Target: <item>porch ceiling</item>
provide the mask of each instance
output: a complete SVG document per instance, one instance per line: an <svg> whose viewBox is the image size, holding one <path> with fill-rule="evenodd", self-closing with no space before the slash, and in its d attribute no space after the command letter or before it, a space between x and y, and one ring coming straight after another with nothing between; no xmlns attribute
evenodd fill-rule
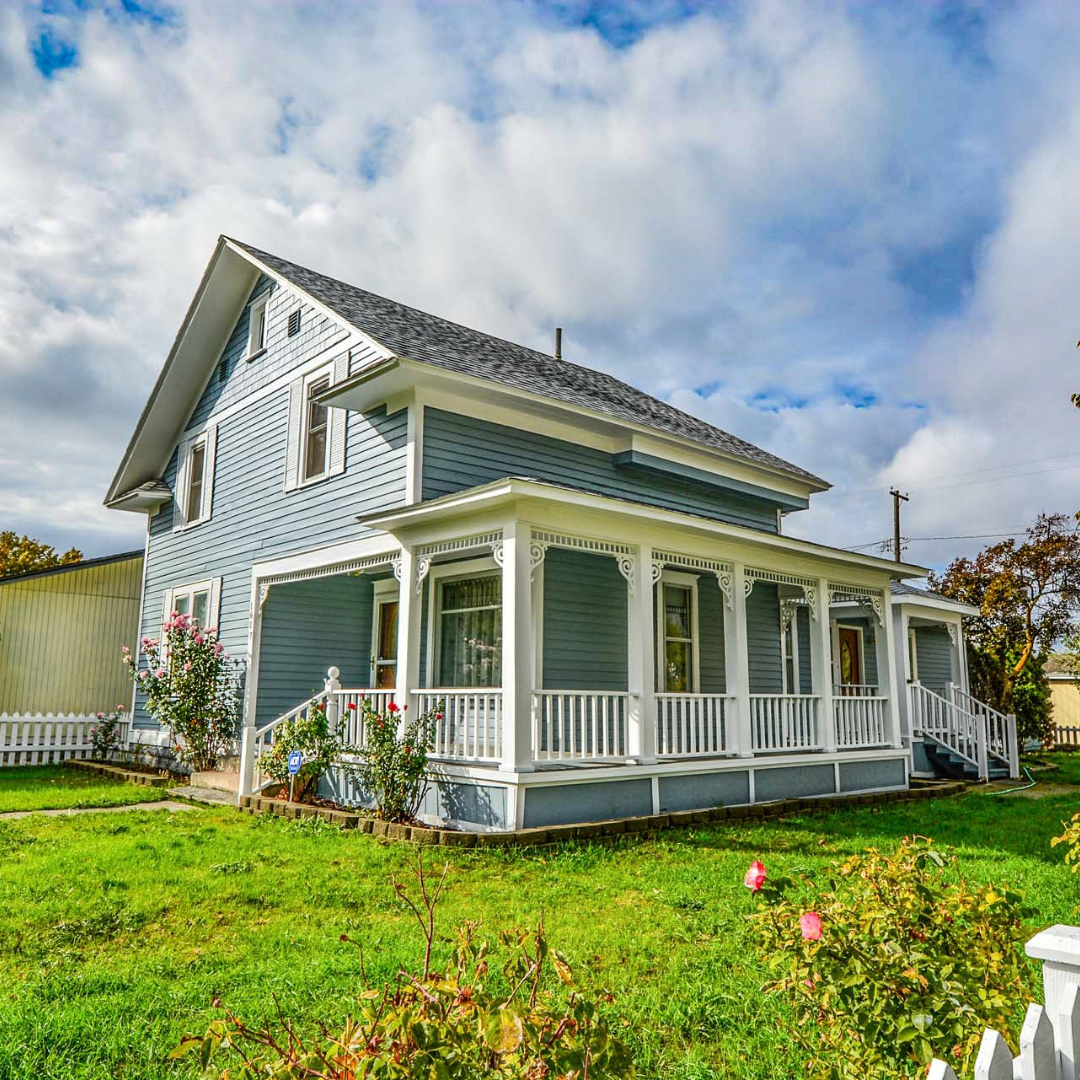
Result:
<svg viewBox="0 0 1080 1080"><path fill-rule="evenodd" d="M838 568L883 572L895 579L926 577L927 568L847 551L808 541L719 522L683 512L670 511L523 477L511 477L403 508L357 517L363 524L415 542L434 527L460 523L467 529L473 529L478 522L491 522L511 508L518 519L549 523L553 514L568 528L611 528L635 537L637 542L652 542L664 546L671 545L671 530L704 539L722 539L747 550L748 558L761 558L764 552L806 557L834 564Z"/></svg>

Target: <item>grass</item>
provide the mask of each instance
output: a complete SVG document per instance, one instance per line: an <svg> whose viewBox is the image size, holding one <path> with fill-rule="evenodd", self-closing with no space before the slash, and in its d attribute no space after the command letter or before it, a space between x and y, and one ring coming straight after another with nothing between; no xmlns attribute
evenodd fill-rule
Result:
<svg viewBox="0 0 1080 1080"><path fill-rule="evenodd" d="M356 948L338 939L345 932L363 942L370 977L384 978L419 954L417 933L390 887L390 875L406 875L415 850L322 826L208 810L170 816L162 812L64 818L32 818L0 825L0 1076L15 1079L195 1077L195 1062L168 1062L168 1054L186 1031L202 1032L216 1012L214 996L252 1020L280 1008L303 1025L341 1020L359 986ZM915 833L958 851L970 879L1006 881L1025 890L1033 912L1028 930L1075 920L1079 883L1047 843L1080 803L1077 791L1041 799L974 793L955 799L852 809L758 825L701 827L635 843L528 851L454 851L441 926L446 935L465 918L482 919L487 932L545 919L550 942L569 956L583 985L611 990L642 1077L689 1080L717 1077L763 1080L803 1075L777 1000L760 994L764 973L747 935L744 918L752 906L741 880L749 860L760 856L774 875L820 871L832 859ZM1080 756L1056 779L1080 785Z"/></svg>
<svg viewBox="0 0 1080 1080"><path fill-rule="evenodd" d="M153 789L74 770L60 765L0 768L0 813L16 811L120 806L156 800L162 795Z"/></svg>

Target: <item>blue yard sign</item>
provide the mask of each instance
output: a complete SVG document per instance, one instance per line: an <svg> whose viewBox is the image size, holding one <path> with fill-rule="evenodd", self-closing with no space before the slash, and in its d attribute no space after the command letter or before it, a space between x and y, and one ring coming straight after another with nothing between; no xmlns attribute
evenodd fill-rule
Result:
<svg viewBox="0 0 1080 1080"><path fill-rule="evenodd" d="M293 802L295 777L299 772L302 766L303 759L301 750L294 750L289 752L288 757L289 789L289 801Z"/></svg>

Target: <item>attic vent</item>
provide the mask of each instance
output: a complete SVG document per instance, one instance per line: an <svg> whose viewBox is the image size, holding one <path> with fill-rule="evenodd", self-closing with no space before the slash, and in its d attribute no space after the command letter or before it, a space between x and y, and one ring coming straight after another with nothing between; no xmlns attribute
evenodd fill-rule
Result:
<svg viewBox="0 0 1080 1080"><path fill-rule="evenodd" d="M296 336L299 332L301 323L301 311L298 309L290 313L288 320L288 337Z"/></svg>
<svg viewBox="0 0 1080 1080"><path fill-rule="evenodd" d="M222 358L217 367L217 379L218 383L223 383L227 380L228 370L228 362L226 358Z"/></svg>

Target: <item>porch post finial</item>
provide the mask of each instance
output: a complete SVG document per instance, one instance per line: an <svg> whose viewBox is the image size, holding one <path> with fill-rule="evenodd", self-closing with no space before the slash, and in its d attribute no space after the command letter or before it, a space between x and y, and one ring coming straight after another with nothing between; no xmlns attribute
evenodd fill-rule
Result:
<svg viewBox="0 0 1080 1080"><path fill-rule="evenodd" d="M340 680L340 668L331 665L327 672L327 677L324 683L324 687L326 695L326 715L329 732L333 734L337 729L340 718L340 710L341 706L340 693L342 688Z"/></svg>

